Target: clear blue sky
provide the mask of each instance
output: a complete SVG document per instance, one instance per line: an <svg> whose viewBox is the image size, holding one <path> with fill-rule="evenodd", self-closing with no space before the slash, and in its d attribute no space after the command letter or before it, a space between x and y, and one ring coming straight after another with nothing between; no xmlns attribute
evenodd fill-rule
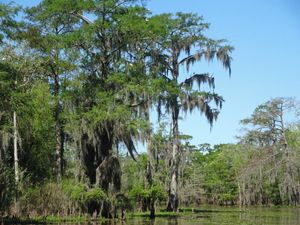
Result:
<svg viewBox="0 0 300 225"><path fill-rule="evenodd" d="M232 74L231 79L218 63L207 64L203 63L191 69L191 72L211 72L216 78L216 92L222 95L226 101L224 105L218 120L211 131L204 117L200 117L198 111L188 116L179 124L182 132L193 136L193 144L207 143L214 144L233 142L241 127L238 122L244 118L250 116L256 106L274 97L295 97L300 101L300 0L254 0L248 1L234 0L150 0L146 6L155 14L169 12L174 13L179 11L197 13L204 16L205 21L212 24L206 36L219 39L224 38L236 48L233 53ZM39 0L14 0L18 4L29 6L35 5ZM4 4L8 0L0 0Z"/></svg>
<svg viewBox="0 0 300 225"><path fill-rule="evenodd" d="M173 12L181 11L186 12L193 12L203 15L204 19L212 25L206 35L215 38L225 38L236 48L233 53L232 74L231 79L218 63L208 65L204 63L194 68L190 72L211 72L216 78L216 92L224 96L225 102L218 120L214 125L211 132L206 120L196 112L186 117L180 125L181 131L194 137L193 144L206 143L214 144L234 142L241 126L238 121L251 115L256 106L274 97L295 97L300 101L300 0L253 0L249 1L235 0L175 0L169 1L151 0L147 7L156 13Z"/></svg>

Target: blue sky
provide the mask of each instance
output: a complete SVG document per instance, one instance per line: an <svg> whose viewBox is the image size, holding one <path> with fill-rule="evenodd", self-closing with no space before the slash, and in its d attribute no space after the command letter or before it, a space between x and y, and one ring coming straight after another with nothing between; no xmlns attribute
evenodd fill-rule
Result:
<svg viewBox="0 0 300 225"><path fill-rule="evenodd" d="M212 25L206 35L213 38L226 38L235 49L233 53L232 74L231 79L218 63L207 65L203 63L193 68L194 72L209 72L215 75L216 81L216 87L215 91L224 97L225 102L218 120L211 131L205 119L196 112L186 117L180 124L181 131L194 137L192 144L206 143L213 144L235 142L241 126L238 121L251 115L256 106L274 97L295 97L300 101L300 0L254 0L250 1L232 0L175 0L169 1L151 0L147 7L156 13L173 12L181 11L186 12L193 12L203 15L204 19Z"/></svg>
<svg viewBox="0 0 300 225"><path fill-rule="evenodd" d="M236 49L233 53L232 74L230 78L219 63L212 63L208 65L204 62L192 68L190 72L210 72L216 77L216 87L215 91L224 97L225 102L218 120L211 130L204 117L199 116L198 112L188 115L180 123L181 132L194 136L192 143L196 145L202 143L218 144L222 143L235 142L235 137L239 132L240 126L239 121L244 118L250 116L255 107L271 98L280 97L295 97L300 101L300 0L253 0L249 1L235 0L149 0L147 6L154 14L172 12L193 12L203 16L206 22L212 24L206 34L210 37L218 39L225 38ZM39 0L17 0L14 2L24 5L31 6L36 4ZM10 1L0 0L5 3Z"/></svg>

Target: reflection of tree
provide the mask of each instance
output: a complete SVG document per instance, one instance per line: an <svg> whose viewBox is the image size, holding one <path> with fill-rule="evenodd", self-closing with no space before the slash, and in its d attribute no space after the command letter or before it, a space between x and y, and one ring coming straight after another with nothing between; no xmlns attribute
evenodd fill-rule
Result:
<svg viewBox="0 0 300 225"><path fill-rule="evenodd" d="M152 219L148 222L150 222L149 225L156 225L158 223L154 222L157 220L154 219Z"/></svg>
<svg viewBox="0 0 300 225"><path fill-rule="evenodd" d="M177 217L173 217L175 218L168 219L167 225L178 225L178 221Z"/></svg>
<svg viewBox="0 0 300 225"><path fill-rule="evenodd" d="M122 224L127 225L127 224L130 225L179 225L178 220L175 216L174 218L164 218L146 219L139 219L135 218L131 220L127 221L122 221ZM101 225L112 225L110 224L102 223ZM118 223L117 223L118 225L120 224Z"/></svg>

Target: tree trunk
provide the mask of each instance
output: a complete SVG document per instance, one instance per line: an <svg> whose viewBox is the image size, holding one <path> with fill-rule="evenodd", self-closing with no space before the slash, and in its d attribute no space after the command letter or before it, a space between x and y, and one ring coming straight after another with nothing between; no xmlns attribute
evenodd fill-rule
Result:
<svg viewBox="0 0 300 225"><path fill-rule="evenodd" d="M150 200L150 219L154 219L155 217L155 201L152 197Z"/></svg>
<svg viewBox="0 0 300 225"><path fill-rule="evenodd" d="M146 174L148 186L149 190L151 188L153 184L152 171L151 159L148 157L150 157L149 150L149 145L148 147L148 156L147 169ZM155 201L154 197L150 196L149 203L150 217L151 219L155 218Z"/></svg>
<svg viewBox="0 0 300 225"><path fill-rule="evenodd" d="M151 148L151 133L150 129L148 134L147 157L148 155L147 159L146 176L148 188L149 189L152 187L153 183L153 170L152 172L153 164L153 160ZM148 204L150 205L148 205L150 212L150 217L151 219L155 218L155 199L151 196L150 196ZM150 108L148 108L145 114L145 119L150 122L149 109Z"/></svg>
<svg viewBox="0 0 300 225"><path fill-rule="evenodd" d="M177 104L177 99L175 99L174 104L172 108L172 121L173 125L172 129L173 141L172 153L171 168L171 179L169 187L167 211L173 212L177 212L178 208L178 201L179 203L178 196L178 180L179 172L180 154L180 150L179 131L178 124L179 108Z"/></svg>
<svg viewBox="0 0 300 225"><path fill-rule="evenodd" d="M259 170L259 194L258 199L259 197L258 202L259 200L259 205L263 205L263 183L262 170L262 166L260 163Z"/></svg>
<svg viewBox="0 0 300 225"><path fill-rule="evenodd" d="M151 188L153 184L152 169L152 165L151 161L152 161L150 157L151 157L150 143L150 141L148 141L148 146L147 150L148 158L146 172L147 184L149 189ZM154 205L155 199L151 196L150 196L148 204L149 204L150 216L151 220L153 218L155 218L155 203Z"/></svg>
<svg viewBox="0 0 300 225"><path fill-rule="evenodd" d="M20 211L19 190L19 184L20 180L19 167L18 148L18 144L17 129L17 118L15 110L13 113L13 125L14 143L14 163L15 177L16 189L15 204L16 216L19 217L20 215Z"/></svg>
<svg viewBox="0 0 300 225"><path fill-rule="evenodd" d="M55 148L56 160L57 180L59 181L62 179L63 173L63 150L64 152L63 145L64 145L63 140L64 140L63 136L63 132L61 120L60 116L62 107L60 102L59 93L60 86L59 81L59 77L60 76L56 75L54 77L54 96L56 97L55 116L55 128L56 144Z"/></svg>
<svg viewBox="0 0 300 225"><path fill-rule="evenodd" d="M59 121L56 121L56 145L55 149L56 157L56 163L57 175L57 179L59 182L62 178L63 174L63 134L61 126Z"/></svg>
<svg viewBox="0 0 300 225"><path fill-rule="evenodd" d="M239 205L241 208L242 204L242 196L240 183L241 182L237 181L238 191L239 201Z"/></svg>

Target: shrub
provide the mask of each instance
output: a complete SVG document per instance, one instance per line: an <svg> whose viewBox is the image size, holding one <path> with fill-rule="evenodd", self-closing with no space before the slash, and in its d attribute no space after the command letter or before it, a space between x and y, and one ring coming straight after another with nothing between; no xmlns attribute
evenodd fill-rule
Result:
<svg viewBox="0 0 300 225"><path fill-rule="evenodd" d="M105 200L106 196L102 189L97 187L96 188L92 188L87 191L85 195L85 199L86 203L89 203L94 202L98 203L104 200Z"/></svg>
<svg viewBox="0 0 300 225"><path fill-rule="evenodd" d="M14 198L15 192L15 187L13 171L4 165L3 165L1 161L0 166L0 215L8 210Z"/></svg>

